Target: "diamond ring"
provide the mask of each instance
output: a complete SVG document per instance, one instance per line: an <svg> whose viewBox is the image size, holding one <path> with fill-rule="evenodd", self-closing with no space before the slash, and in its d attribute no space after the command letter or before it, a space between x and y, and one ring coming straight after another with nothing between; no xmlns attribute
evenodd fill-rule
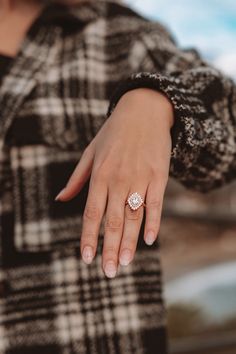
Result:
<svg viewBox="0 0 236 354"><path fill-rule="evenodd" d="M146 205L143 200L141 196L140 197L139 193L135 192L131 194L127 200L125 204L129 204L129 205L132 210L137 210L142 204L145 208Z"/></svg>

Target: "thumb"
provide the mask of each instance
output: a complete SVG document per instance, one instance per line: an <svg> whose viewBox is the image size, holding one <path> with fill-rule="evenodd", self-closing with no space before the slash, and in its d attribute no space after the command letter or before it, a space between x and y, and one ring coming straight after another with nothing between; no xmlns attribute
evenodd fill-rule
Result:
<svg viewBox="0 0 236 354"><path fill-rule="evenodd" d="M68 181L65 187L61 190L57 196L56 195L55 201L68 201L75 197L80 191L88 179L91 173L94 157L94 148L92 148L91 143L84 151L79 162L76 167Z"/></svg>

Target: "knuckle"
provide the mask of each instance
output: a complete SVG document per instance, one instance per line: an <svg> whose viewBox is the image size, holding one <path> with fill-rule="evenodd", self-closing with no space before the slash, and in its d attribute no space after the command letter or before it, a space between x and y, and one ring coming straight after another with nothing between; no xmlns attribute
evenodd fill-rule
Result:
<svg viewBox="0 0 236 354"><path fill-rule="evenodd" d="M161 208L162 203L161 199L157 199L157 198L155 199L151 199L147 201L147 208L154 208L160 210Z"/></svg>
<svg viewBox="0 0 236 354"><path fill-rule="evenodd" d="M104 247L103 253L103 257L105 258L109 258L107 257L114 259L115 261L117 257L117 253L114 247Z"/></svg>
<svg viewBox="0 0 236 354"><path fill-rule="evenodd" d="M157 231L159 229L160 225L161 217L160 213L149 213L147 218L146 221L147 229L153 229Z"/></svg>
<svg viewBox="0 0 236 354"><path fill-rule="evenodd" d="M127 182L129 179L130 181L130 174L127 169L122 166L118 165L118 167L117 165L113 174L113 180L115 184L121 184L122 186L128 183Z"/></svg>
<svg viewBox="0 0 236 354"><path fill-rule="evenodd" d="M125 217L130 220L140 220L143 214L142 210L140 209L142 208L140 208L136 210L135 211L131 210L129 206L128 205L125 209Z"/></svg>
<svg viewBox="0 0 236 354"><path fill-rule="evenodd" d="M106 175L108 173L109 169L109 162L107 156L103 157L99 156L100 157L95 158L93 166L93 170L95 171L97 175Z"/></svg>
<svg viewBox="0 0 236 354"><path fill-rule="evenodd" d="M158 172L159 170L155 165L151 164L150 163L149 168L150 172L152 176L158 176Z"/></svg>
<svg viewBox="0 0 236 354"><path fill-rule="evenodd" d="M104 168L100 168L97 166L95 167L94 167L92 172L91 179L93 183L99 183L103 182L107 180L107 172Z"/></svg>
<svg viewBox="0 0 236 354"><path fill-rule="evenodd" d="M155 230L157 232L159 230L160 224L160 220L157 216L156 218L154 217L151 219L150 219L148 223L147 222L148 228Z"/></svg>
<svg viewBox="0 0 236 354"><path fill-rule="evenodd" d="M154 179L158 182L157 183L165 184L168 179L168 172L166 171L154 168L153 169L153 175Z"/></svg>
<svg viewBox="0 0 236 354"><path fill-rule="evenodd" d="M121 229L122 225L122 221L123 221L121 217L117 216L110 216L109 214L105 220L105 229L109 230L110 231L116 231Z"/></svg>
<svg viewBox="0 0 236 354"><path fill-rule="evenodd" d="M123 184L122 185L126 182L128 177L126 173L120 173L116 175L115 179L115 183L119 184Z"/></svg>
<svg viewBox="0 0 236 354"><path fill-rule="evenodd" d="M91 204L87 206L86 207L83 215L83 219L84 221L88 220L99 221L100 219L100 213L99 208L95 205Z"/></svg>
<svg viewBox="0 0 236 354"><path fill-rule="evenodd" d="M87 232L82 233L81 240L81 245L83 245L86 241L86 244L93 245L97 242L96 241L97 236L95 232L89 232L85 231Z"/></svg>
<svg viewBox="0 0 236 354"><path fill-rule="evenodd" d="M100 168L97 173L97 179L100 181L106 181L108 178L108 170L104 168Z"/></svg>
<svg viewBox="0 0 236 354"><path fill-rule="evenodd" d="M157 215L154 215L150 216L146 223L148 229L152 229L157 230L159 228L160 224L160 219Z"/></svg>
<svg viewBox="0 0 236 354"><path fill-rule="evenodd" d="M140 233L134 234L136 233L130 233L132 234L126 235L124 236L124 240L120 248L122 254L122 251L127 249L131 251L131 253L134 253L136 248L138 238L139 234Z"/></svg>

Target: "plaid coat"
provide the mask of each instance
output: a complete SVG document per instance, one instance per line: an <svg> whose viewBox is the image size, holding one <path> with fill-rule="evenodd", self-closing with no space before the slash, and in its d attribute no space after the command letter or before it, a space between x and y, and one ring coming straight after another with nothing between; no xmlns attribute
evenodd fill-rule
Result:
<svg viewBox="0 0 236 354"><path fill-rule="evenodd" d="M143 86L159 90L166 94L174 105L176 119L172 132L173 144L170 174L188 187L206 191L225 183L235 177L235 105L236 91L233 82L201 59L194 49L179 50L171 33L159 23L148 20L127 7L118 0L99 0L91 3L83 2L69 10L61 5L49 5L30 28L19 53L3 79L0 89L0 233L0 354L7 354L60 354L109 354L166 354L166 318L162 295L161 271L158 242L149 247L143 242L144 218L134 261L129 266L119 269L117 278L111 279L105 277L101 268L101 254L103 238L103 224L100 231L97 255L91 265L87 265L82 261L79 249L81 224L88 191L89 180L76 198L66 203L54 203L54 197L65 184L84 150L113 110L119 98L125 91Z"/></svg>

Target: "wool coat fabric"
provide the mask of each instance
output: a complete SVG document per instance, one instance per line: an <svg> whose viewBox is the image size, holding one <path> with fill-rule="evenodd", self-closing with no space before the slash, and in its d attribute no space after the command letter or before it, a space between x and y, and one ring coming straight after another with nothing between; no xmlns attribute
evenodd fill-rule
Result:
<svg viewBox="0 0 236 354"><path fill-rule="evenodd" d="M101 268L101 257L104 225L101 226L97 254L91 265L87 265L82 261L79 248L82 218L89 186L89 180L77 197L66 203L54 203L55 196L64 186L79 160L84 150L110 115L119 99L126 91L140 87L148 87L164 93L174 105L175 123L171 133L173 141L170 174L187 187L205 192L226 183L235 177L235 144L236 90L233 81L204 61L195 49L180 49L171 33L162 24L145 18L118 0L97 0L93 2L82 2L70 8L55 4L47 6L30 28L18 54L3 77L0 88L0 298L0 354L163 354L167 353L166 336L166 314L162 293L161 271L158 241L148 247L143 240L145 216L140 231L138 246L134 260L129 266L120 268L115 279L106 278Z"/></svg>

